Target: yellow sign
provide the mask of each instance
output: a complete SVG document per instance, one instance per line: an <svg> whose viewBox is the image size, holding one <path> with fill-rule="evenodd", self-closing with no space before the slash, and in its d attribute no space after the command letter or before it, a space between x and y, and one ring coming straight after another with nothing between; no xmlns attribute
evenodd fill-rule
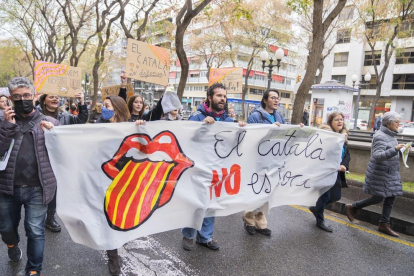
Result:
<svg viewBox="0 0 414 276"><path fill-rule="evenodd" d="M243 89L242 82L243 84L243 68L239 67L241 68L211 68L210 70L209 81L209 85L210 87L213 83L218 82L222 83L226 88L228 93L237 94L241 94Z"/></svg>
<svg viewBox="0 0 414 276"><path fill-rule="evenodd" d="M78 92L82 91L82 83L81 85L82 72L81 68L68 66L64 65L51 63L42 61L35 61L34 78L35 82L34 84L36 92L40 94L52 94L61 96L66 97L73 97Z"/></svg>
<svg viewBox="0 0 414 276"><path fill-rule="evenodd" d="M127 77L138 80L151 83L167 86L169 81L170 59L170 51L167 49L159 47L139 41L131 39L128 39L126 64L125 69Z"/></svg>
<svg viewBox="0 0 414 276"><path fill-rule="evenodd" d="M114 85L116 86L112 86L104 87L100 88L103 101L104 100L105 100L107 96L118 96L120 91L121 85ZM127 102L130 97L134 95L134 89L132 84L130 83L126 85L127 95Z"/></svg>

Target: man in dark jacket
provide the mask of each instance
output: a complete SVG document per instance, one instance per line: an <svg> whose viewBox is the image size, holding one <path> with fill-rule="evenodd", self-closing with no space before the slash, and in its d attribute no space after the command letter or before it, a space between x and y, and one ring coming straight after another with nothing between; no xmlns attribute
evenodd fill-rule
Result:
<svg viewBox="0 0 414 276"><path fill-rule="evenodd" d="M309 114L307 109L305 107L303 115L303 122L302 120L303 125L308 126L309 124Z"/></svg>
<svg viewBox="0 0 414 276"><path fill-rule="evenodd" d="M18 228L21 216L21 206L24 205L25 211L25 227L27 239L27 254L26 275L41 275L45 240L45 231L44 226L47 209L47 205L52 199L56 189L56 179L52 170L45 144L44 129L50 129L54 126L60 125L58 121L42 114L34 108L33 99L35 90L32 83L25 77L15 77L9 83L10 98L13 102L14 110L7 106L4 112L4 119L0 126L0 156L5 157L9 152L9 158L4 170L0 170L0 232L3 242L7 244L9 258L13 261L19 261L22 257L22 252L18 245L20 238L18 232ZM4 163L8 158L3 158Z"/></svg>
<svg viewBox="0 0 414 276"><path fill-rule="evenodd" d="M201 121L210 124L217 122L215 121L233 122L233 119L225 112L225 108L227 99L227 92L225 86L220 83L214 83L207 89L207 100L199 106L197 111L189 117L189 121ZM212 250L218 250L219 246L217 242L212 239L214 228L215 217L210 217L208 218L204 218L201 230L198 231L192 228L182 228L183 240L183 248L188 251L194 250L194 236L197 231L197 236L196 240L198 244L202 245ZM240 127L245 126L246 122L238 121Z"/></svg>

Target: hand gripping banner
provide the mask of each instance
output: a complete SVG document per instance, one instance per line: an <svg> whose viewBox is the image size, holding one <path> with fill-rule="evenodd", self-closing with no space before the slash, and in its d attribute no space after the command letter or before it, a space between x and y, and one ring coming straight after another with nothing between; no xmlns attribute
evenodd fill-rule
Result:
<svg viewBox="0 0 414 276"><path fill-rule="evenodd" d="M311 128L285 125L280 126L255 124L240 128L237 124L218 122L210 126L199 122L179 121L175 122L157 121L139 127L132 123L59 126L46 133L46 143L54 172L58 181L57 198L57 211L74 241L96 249L115 249L132 240L144 236L184 227L200 229L204 217L225 216L247 210L261 209L267 213L273 207L292 204L309 206L314 204L319 196L335 183L345 137L335 133Z"/></svg>

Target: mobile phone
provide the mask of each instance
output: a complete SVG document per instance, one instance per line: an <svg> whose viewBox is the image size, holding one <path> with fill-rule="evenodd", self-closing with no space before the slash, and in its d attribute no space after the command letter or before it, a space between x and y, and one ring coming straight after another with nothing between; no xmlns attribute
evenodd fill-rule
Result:
<svg viewBox="0 0 414 276"><path fill-rule="evenodd" d="M12 106L12 101L8 99L7 102L7 106L13 107Z"/></svg>

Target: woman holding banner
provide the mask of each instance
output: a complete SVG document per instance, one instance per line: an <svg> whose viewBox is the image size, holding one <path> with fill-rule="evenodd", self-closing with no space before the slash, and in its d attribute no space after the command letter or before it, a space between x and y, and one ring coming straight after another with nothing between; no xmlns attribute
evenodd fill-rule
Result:
<svg viewBox="0 0 414 276"><path fill-rule="evenodd" d="M335 132L340 134L345 135L345 142L343 146L342 154L341 159L342 160L338 170L337 178L335 183L330 189L320 196L315 205L308 208L312 212L316 219L316 226L321 229L328 232L332 232L333 230L330 226L325 223L324 216L324 211L327 205L336 201L340 200L341 196L341 188L345 188L348 187L346 182L345 173L349 168L350 156L347 143L347 138L348 132L345 125L344 120L344 114L339 112L333 112L328 116L327 125L322 125L318 128L322 129Z"/></svg>
<svg viewBox="0 0 414 276"><path fill-rule="evenodd" d="M78 106L79 114L75 115L61 111L59 107L59 96L55 95L47 94L42 94L39 98L39 106L36 108L45 115L50 116L58 120L61 125L82 124L86 124L88 117L88 113L87 106L84 101L84 96L83 92L79 92L74 96L79 100ZM53 199L48 205L47 217L45 223L45 228L53 232L61 232L61 227L55 218L56 210L56 192Z"/></svg>

